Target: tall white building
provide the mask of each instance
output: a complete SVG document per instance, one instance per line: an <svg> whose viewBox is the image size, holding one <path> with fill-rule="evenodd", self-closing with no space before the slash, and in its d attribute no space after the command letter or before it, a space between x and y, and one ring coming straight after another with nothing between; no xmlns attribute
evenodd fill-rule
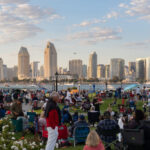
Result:
<svg viewBox="0 0 150 150"><path fill-rule="evenodd" d="M97 66L97 78L102 79L106 78L105 77L105 66L102 64L98 65Z"/></svg>
<svg viewBox="0 0 150 150"><path fill-rule="evenodd" d="M0 81L4 80L4 76L3 67L3 61L1 57L0 60Z"/></svg>
<svg viewBox="0 0 150 150"><path fill-rule="evenodd" d="M30 70L30 58L27 48L23 47L21 47L19 52L18 55L18 78L19 80L28 79L29 78Z"/></svg>
<svg viewBox="0 0 150 150"><path fill-rule="evenodd" d="M49 42L48 41L46 48L45 47L44 58L44 77L49 80L50 78L54 77L57 70L57 53L53 43Z"/></svg>
<svg viewBox="0 0 150 150"><path fill-rule="evenodd" d="M40 77L44 77L44 66L42 66L44 65L40 66L40 71L39 69L40 75Z"/></svg>
<svg viewBox="0 0 150 150"><path fill-rule="evenodd" d="M115 59L111 59L110 66L110 76L112 80L114 77L117 77L121 80L125 79L124 78L124 69L125 63L124 59L118 58L113 58Z"/></svg>
<svg viewBox="0 0 150 150"><path fill-rule="evenodd" d="M13 77L17 77L18 75L18 66L14 66L13 69Z"/></svg>
<svg viewBox="0 0 150 150"><path fill-rule="evenodd" d="M83 78L87 78L87 65L83 65L82 68L82 72Z"/></svg>
<svg viewBox="0 0 150 150"><path fill-rule="evenodd" d="M14 76L13 68L7 68L7 77L9 81L12 81Z"/></svg>
<svg viewBox="0 0 150 150"><path fill-rule="evenodd" d="M108 79L106 80L110 79L110 65L105 65L105 79Z"/></svg>
<svg viewBox="0 0 150 150"><path fill-rule="evenodd" d="M69 63L69 70L71 74L78 75L79 78L82 78L82 60L76 59L72 60L70 60Z"/></svg>
<svg viewBox="0 0 150 150"><path fill-rule="evenodd" d="M150 81L150 57L148 58L146 58L146 81Z"/></svg>
<svg viewBox="0 0 150 150"><path fill-rule="evenodd" d="M32 62L31 65L32 75L32 79L35 79L39 76L38 65L39 62Z"/></svg>
<svg viewBox="0 0 150 150"><path fill-rule="evenodd" d="M136 79L141 80L143 80L144 82L146 75L146 59L144 58L139 58L137 59L136 60Z"/></svg>
<svg viewBox="0 0 150 150"><path fill-rule="evenodd" d="M4 80L8 80L8 70L7 65L4 65L3 63L3 78Z"/></svg>
<svg viewBox="0 0 150 150"><path fill-rule="evenodd" d="M89 59L88 73L88 78L97 78L97 56L96 52L94 52L90 54Z"/></svg>

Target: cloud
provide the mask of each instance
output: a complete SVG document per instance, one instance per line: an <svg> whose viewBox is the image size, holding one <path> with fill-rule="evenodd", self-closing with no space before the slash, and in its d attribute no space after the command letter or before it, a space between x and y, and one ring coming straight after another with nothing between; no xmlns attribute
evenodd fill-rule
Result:
<svg viewBox="0 0 150 150"><path fill-rule="evenodd" d="M96 44L102 41L111 40L117 40L122 38L118 35L121 31L120 29L114 30L109 28L105 28L95 27L96 28L91 28L90 30L82 32L78 32L71 35L69 35L69 40L80 40L81 42L81 39L84 43L89 44Z"/></svg>
<svg viewBox="0 0 150 150"><path fill-rule="evenodd" d="M72 26L77 27L84 27L89 26L94 24L105 23L107 21L105 20L94 19L89 21L84 21L79 24L75 24Z"/></svg>
<svg viewBox="0 0 150 150"><path fill-rule="evenodd" d="M0 4L21 4L26 3L30 0L0 0Z"/></svg>
<svg viewBox="0 0 150 150"><path fill-rule="evenodd" d="M115 18L116 18L120 15L116 12L114 11L112 12L108 14L107 14L106 18L108 19Z"/></svg>
<svg viewBox="0 0 150 150"><path fill-rule="evenodd" d="M33 24L28 23L21 19L22 18L15 17L12 15L7 14L3 13L0 13L0 43L3 44L10 42L14 42L19 41L25 39L29 37L35 36L37 33L42 31L41 29Z"/></svg>
<svg viewBox="0 0 150 150"><path fill-rule="evenodd" d="M15 16L26 19L37 20L47 18L49 16L54 15L54 13L52 9L51 8L47 9L42 9L38 6L35 6L27 4L19 4L14 7L15 6L9 6L5 7L7 6L2 7L3 12L4 11L8 11L6 12L12 14Z"/></svg>
<svg viewBox="0 0 150 150"><path fill-rule="evenodd" d="M119 6L121 8L129 8L128 5L124 4L125 3L120 3Z"/></svg>
<svg viewBox="0 0 150 150"><path fill-rule="evenodd" d="M39 33L43 31L38 25L41 21L48 21L51 16L53 20L54 19L62 17L58 15L54 12L54 10L50 8L46 9L43 8L43 9L38 6L34 5L30 5L26 2L28 2L28 0L4 0L6 1L0 0L1 7L0 8L0 43L3 44L10 42L15 42L29 38L36 36Z"/></svg>
<svg viewBox="0 0 150 150"><path fill-rule="evenodd" d="M132 48L147 48L149 43L149 40L145 40L147 41L139 42L131 42L124 44L125 47Z"/></svg>
<svg viewBox="0 0 150 150"><path fill-rule="evenodd" d="M54 14L50 16L49 19L49 20L62 19L66 18L57 14Z"/></svg>
<svg viewBox="0 0 150 150"><path fill-rule="evenodd" d="M130 16L137 16L139 20L140 19L146 20L150 21L150 0L131 0L129 4L122 3L118 6L123 8L125 9L125 13Z"/></svg>

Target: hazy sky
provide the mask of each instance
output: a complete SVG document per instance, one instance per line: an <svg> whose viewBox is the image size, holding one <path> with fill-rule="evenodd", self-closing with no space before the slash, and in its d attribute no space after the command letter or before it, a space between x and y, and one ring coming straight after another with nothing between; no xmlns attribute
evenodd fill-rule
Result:
<svg viewBox="0 0 150 150"><path fill-rule="evenodd" d="M83 60L83 63L88 64L89 55L92 51L96 51L98 55L98 63L102 63L106 64L110 62L110 58L124 58L126 62L134 60L139 57L150 57L150 0L0 0L0 55L3 59L4 63L11 67L17 64L17 55L21 46L26 46L30 54L30 61L40 61L40 65L44 63L44 51L47 41L53 42L56 48L58 55L58 65L60 66L67 67L69 59L74 59L78 58Z"/></svg>

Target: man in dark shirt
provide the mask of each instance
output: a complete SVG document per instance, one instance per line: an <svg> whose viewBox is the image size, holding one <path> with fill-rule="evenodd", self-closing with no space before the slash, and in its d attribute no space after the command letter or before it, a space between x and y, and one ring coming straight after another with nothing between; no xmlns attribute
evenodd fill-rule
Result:
<svg viewBox="0 0 150 150"><path fill-rule="evenodd" d="M87 127L88 125L88 123L86 121L84 116L82 115L80 115L78 121L75 122L71 129L71 135L73 135L73 132L76 127Z"/></svg>
<svg viewBox="0 0 150 150"><path fill-rule="evenodd" d="M2 92L0 92L0 104L4 104L4 100L3 102L4 97Z"/></svg>
<svg viewBox="0 0 150 150"><path fill-rule="evenodd" d="M111 115L109 111L107 111L104 113L104 117L105 119L101 121L100 121L97 127L97 129L98 133L103 141L107 143L111 143L117 139L117 132L118 134L120 130L118 125L115 121L111 119Z"/></svg>

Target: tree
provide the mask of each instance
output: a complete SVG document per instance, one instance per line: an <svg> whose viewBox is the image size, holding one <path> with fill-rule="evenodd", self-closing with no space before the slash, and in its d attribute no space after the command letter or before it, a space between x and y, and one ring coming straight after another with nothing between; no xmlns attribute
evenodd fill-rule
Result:
<svg viewBox="0 0 150 150"><path fill-rule="evenodd" d="M119 77L118 76L114 76L111 81L113 82L117 82L120 81Z"/></svg>
<svg viewBox="0 0 150 150"><path fill-rule="evenodd" d="M18 80L19 82L18 77L13 77L13 81L12 79L13 82L18 82Z"/></svg>

